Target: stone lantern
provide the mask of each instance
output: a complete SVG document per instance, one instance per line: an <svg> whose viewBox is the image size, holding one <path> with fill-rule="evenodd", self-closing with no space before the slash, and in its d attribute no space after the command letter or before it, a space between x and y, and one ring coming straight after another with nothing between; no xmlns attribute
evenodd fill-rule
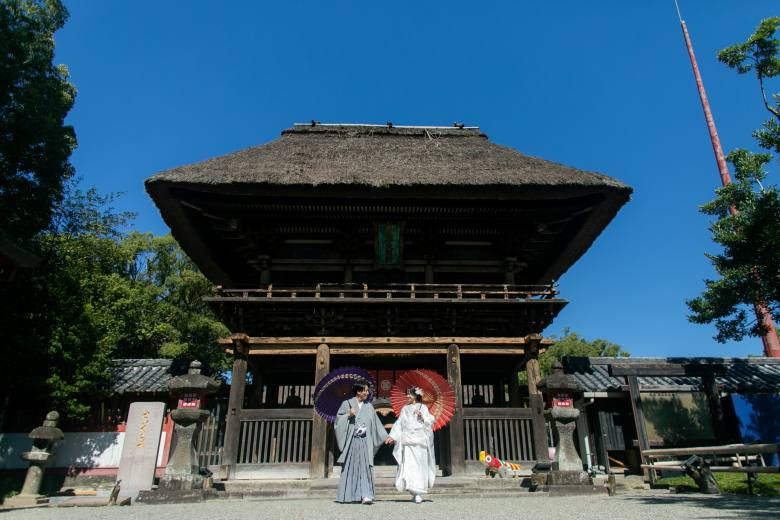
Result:
<svg viewBox="0 0 780 520"><path fill-rule="evenodd" d="M547 407L544 414L553 424L557 433L556 453L551 470L547 476L545 489L554 494L581 494L599 492L605 492L604 489L594 487L592 479L583 468L583 464L576 450L573 434L576 426L576 421L581 411L574 407L574 400L584 392L575 377L564 374L562 365L557 361L553 368L553 373L542 380L539 385L545 396Z"/></svg>
<svg viewBox="0 0 780 520"><path fill-rule="evenodd" d="M5 505L11 507L28 507L48 503L49 498L39 493L43 478L45 465L52 455L51 448L54 443L64 438L63 432L56 427L60 415L56 411L52 411L47 414L42 426L34 428L29 435L33 442L31 451L22 453L20 457L30 463L21 492L17 495L5 501Z"/></svg>
<svg viewBox="0 0 780 520"><path fill-rule="evenodd" d="M200 473L196 450L193 442L200 425L209 415L209 411L202 408L206 396L217 391L219 384L216 380L201 374L201 362L193 361L190 365L188 373L171 379L169 386L172 395L178 398L178 407L171 412L171 418L175 424L176 445L167 465L165 473L161 479L159 487L164 490L179 491L202 489L203 485L203 477Z"/></svg>

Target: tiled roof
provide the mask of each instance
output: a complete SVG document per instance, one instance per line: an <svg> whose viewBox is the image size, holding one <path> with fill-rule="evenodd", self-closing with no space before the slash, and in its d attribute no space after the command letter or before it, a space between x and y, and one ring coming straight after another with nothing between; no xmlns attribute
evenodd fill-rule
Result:
<svg viewBox="0 0 780 520"><path fill-rule="evenodd" d="M639 358L565 357L563 363L565 373L573 375L588 392L620 391L625 384L624 377L613 377L609 375L609 365L618 362L622 364L659 362L707 364L723 365L725 371L715 377L721 391L729 393L780 393L780 358ZM701 378L695 377L639 377L640 389L649 390L660 389L675 390L701 389Z"/></svg>
<svg viewBox="0 0 780 520"><path fill-rule="evenodd" d="M168 381L174 376L186 373L187 369L187 363L178 360L164 359L116 359L111 369L112 375L112 383L111 390L115 393L168 393Z"/></svg>

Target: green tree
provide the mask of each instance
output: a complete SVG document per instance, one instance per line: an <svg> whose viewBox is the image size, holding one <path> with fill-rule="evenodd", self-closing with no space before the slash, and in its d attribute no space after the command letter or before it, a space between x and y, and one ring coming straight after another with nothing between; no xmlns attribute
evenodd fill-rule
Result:
<svg viewBox="0 0 780 520"><path fill-rule="evenodd" d="M587 340L575 332L572 332L569 328L565 328L562 336L550 336L556 342L538 357L542 377L549 375L555 362L560 361L567 356L592 357L629 357L629 353L623 350L621 346L604 339ZM527 385L527 374L524 370L518 374L520 385Z"/></svg>
<svg viewBox="0 0 780 520"><path fill-rule="evenodd" d="M17 290L15 298L5 298L6 309L0 316L0 325L5 334L7 362L0 366L0 383L4 391L35 406L56 406L71 419L84 419L95 396L106 395L110 363L115 358L160 357L202 360L214 372L226 367L226 356L215 345L216 340L229 332L211 313L201 299L210 292L210 285L169 235L161 237L138 233L124 235L122 231L131 215L115 213L111 208L112 196L101 197L93 189L85 193L73 188L56 208L50 229L38 235L34 243L41 262Z"/></svg>
<svg viewBox="0 0 780 520"><path fill-rule="evenodd" d="M566 328L560 338L552 335L552 338L556 343L539 356L539 361L542 377L546 376L552 372L552 367L556 361L560 361L566 356L597 357L627 357L631 354L623 350L621 346L604 339L587 340L578 334Z"/></svg>
<svg viewBox="0 0 780 520"><path fill-rule="evenodd" d="M64 124L64 120L73 105L76 91L68 81L68 71L64 65L54 65L54 33L63 26L69 15L59 0L0 0L0 225L11 235L24 242L48 226L52 210L62 196L63 182L72 176L73 169L68 159L77 144L73 127Z"/></svg>
<svg viewBox="0 0 780 520"><path fill-rule="evenodd" d="M106 325L110 318L111 296L121 282L116 267L123 262L115 243L120 237L119 229L126 221L129 215L116 215L110 209L111 198L100 197L94 190L85 193L75 190L55 208L55 216L46 232L38 234L32 246L41 261L36 269L26 274L17 286L3 288L3 311L0 315L5 342L6 363L0 364L0 382L6 395L15 400L40 405L55 406L71 418L83 417L88 411L86 396L102 394L107 380L107 368L112 354L110 330Z"/></svg>
<svg viewBox="0 0 780 520"><path fill-rule="evenodd" d="M138 316L128 322L134 333L118 346L117 354L122 357L154 357L198 359L214 372L226 368L227 357L215 347L216 339L227 336L230 332L212 313L202 298L211 293L211 284L184 253L170 234L158 238L149 233L132 233L119 244L129 259L125 275L130 284L144 288L149 293L144 295L144 301L129 307L126 312L137 312ZM155 312L145 312L151 306Z"/></svg>
<svg viewBox="0 0 780 520"><path fill-rule="evenodd" d="M715 199L701 208L702 213L716 218L710 226L714 241L723 248L719 254L707 255L720 278L705 280L706 289L700 296L687 302L691 312L690 321L704 324L714 323L717 330L715 339L722 342L741 339L747 335L758 336L765 332L753 309L755 302L763 302L770 313L776 316L780 310L780 198L776 185L767 185L768 167L772 162L771 152L780 152L780 94L773 94L771 103L766 93L767 81L780 75L780 41L775 37L780 21L779 16L761 21L755 33L744 42L727 48L719 53L719 60L740 74L755 72L762 101L771 117L753 134L759 145L770 153L755 153L742 149L737 149L728 154L727 159L734 168L734 182L717 190Z"/></svg>

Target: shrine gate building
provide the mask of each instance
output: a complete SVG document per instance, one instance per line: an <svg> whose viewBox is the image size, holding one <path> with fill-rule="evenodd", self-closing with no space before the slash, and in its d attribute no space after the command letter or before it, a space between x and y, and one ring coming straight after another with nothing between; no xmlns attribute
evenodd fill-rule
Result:
<svg viewBox="0 0 780 520"><path fill-rule="evenodd" d="M445 474L462 474L478 464L479 450L490 450L504 459L529 462L549 458L542 399L537 387L539 376L538 354L552 342L541 334L566 304L553 284L589 247L631 195L631 188L615 179L531 157L491 142L476 127L407 127L315 124L295 125L272 142L155 175L146 181L147 189L182 248L215 285L215 293L207 301L233 334L219 345L234 356L220 467L225 478L328 476L333 471L334 449L332 430L311 408L312 387L332 368L355 365L373 372L387 387L399 371L426 367L446 377L457 392L456 414L448 426L436 433L437 462ZM393 422L387 403L379 398L376 405L385 422ZM527 370L527 389L519 386L517 372Z"/></svg>

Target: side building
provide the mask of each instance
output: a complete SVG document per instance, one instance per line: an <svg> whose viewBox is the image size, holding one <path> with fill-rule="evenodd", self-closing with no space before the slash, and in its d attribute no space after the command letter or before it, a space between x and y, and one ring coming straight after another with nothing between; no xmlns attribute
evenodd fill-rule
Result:
<svg viewBox="0 0 780 520"><path fill-rule="evenodd" d="M233 333L219 345L234 356L221 466L225 478L254 478L265 475L322 478L332 471L334 447L328 427L311 409L310 391L330 369L359 365L390 385L400 371L421 367L437 371L449 379L459 398L454 419L436 435L437 460L445 474L461 474L477 463L479 450L491 449L503 458L527 462L548 458L537 356L550 342L541 334L566 304L553 284L588 248L629 198L632 189L615 179L527 156L490 142L476 127L405 127L311 123L284 130L280 138L263 145L157 174L146 181L146 188L184 250L217 287L208 302ZM527 369L528 388L519 388L516 373Z"/></svg>
<svg viewBox="0 0 780 520"><path fill-rule="evenodd" d="M747 358L724 358L704 357L682 358L644 358L564 357L563 362L564 371L576 378L584 390L583 400L576 405L583 410L577 424L577 441L582 459L588 467L601 466L607 471L641 473L642 445L648 449L727 445L735 443L780 443L780 359L763 357Z"/></svg>

